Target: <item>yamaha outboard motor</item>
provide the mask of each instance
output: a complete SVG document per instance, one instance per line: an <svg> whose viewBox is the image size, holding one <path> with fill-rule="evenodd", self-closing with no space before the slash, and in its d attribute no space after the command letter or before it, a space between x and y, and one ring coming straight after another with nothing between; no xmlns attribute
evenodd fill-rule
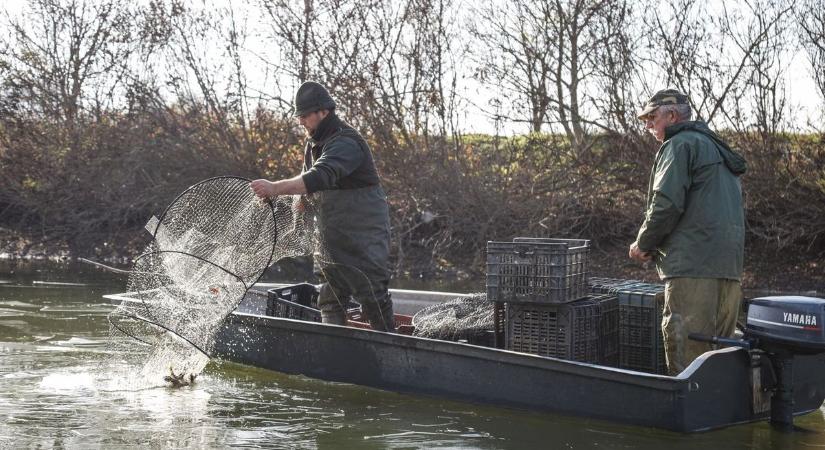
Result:
<svg viewBox="0 0 825 450"><path fill-rule="evenodd" d="M772 425L787 429L793 427L793 368L794 356L798 354L815 354L825 352L825 299L799 296L776 296L756 298L747 301L748 309L743 339L708 337L691 334L692 339L707 341L728 346L735 346L764 351L770 360L776 382L770 405L770 420Z"/></svg>
<svg viewBox="0 0 825 450"><path fill-rule="evenodd" d="M745 339L755 340L757 347L767 352L776 373L777 383L771 402L771 423L780 427L793 427L793 360L795 354L813 354L825 352L825 299L797 296L759 297L749 301L746 326L744 332Z"/></svg>

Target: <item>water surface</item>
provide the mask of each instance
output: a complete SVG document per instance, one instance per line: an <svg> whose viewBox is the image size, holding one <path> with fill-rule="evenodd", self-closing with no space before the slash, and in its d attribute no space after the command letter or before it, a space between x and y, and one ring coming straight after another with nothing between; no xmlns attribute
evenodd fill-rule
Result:
<svg viewBox="0 0 825 450"><path fill-rule="evenodd" d="M221 448L230 447L334 449L433 448L502 449L547 448L738 449L825 448L825 410L821 409L795 421L805 432L788 434L775 431L766 423L743 425L705 433L687 435L576 418L490 407L418 396L404 395L352 385L326 382L212 360L193 388L170 389L161 382L138 390L125 381L134 370L109 348L106 315L113 308L100 296L124 290L125 278L81 265L56 265L14 266L0 262L0 448Z"/></svg>

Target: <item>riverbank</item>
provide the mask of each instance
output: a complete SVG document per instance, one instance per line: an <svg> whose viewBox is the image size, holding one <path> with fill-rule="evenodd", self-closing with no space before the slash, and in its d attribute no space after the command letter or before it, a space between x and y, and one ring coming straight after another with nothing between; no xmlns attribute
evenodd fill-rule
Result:
<svg viewBox="0 0 825 450"><path fill-rule="evenodd" d="M800 295L825 297L825 266L820 259L798 254L781 252L775 253L756 246L746 246L745 260L742 286L745 291L765 295ZM654 282L659 282L658 275L653 267L645 268L627 258L627 247L614 247L606 249L593 249L590 256L591 266L590 273L608 277L635 279Z"/></svg>
<svg viewBox="0 0 825 450"><path fill-rule="evenodd" d="M743 289L763 295L773 294L818 296L825 297L825 264L815 258L792 252L772 252L768 249L752 246L746 249L745 268L742 281ZM396 274L393 283L396 287L411 288L434 284L445 290L480 291L484 289L485 268L458 261L452 261L442 266L433 266L432 258L422 258L420 262L409 264L403 274ZM595 246L590 250L588 271L590 276L630 279L636 279L649 282L659 282L658 275L653 267L646 268L628 259L625 246ZM34 243L14 236L6 230L0 229L0 260L12 263L74 263L79 261L65 246ZM301 259L274 265L263 277L269 281L297 280L313 281L312 261ZM87 256L91 260L121 269L130 269L133 257L139 253L139 249L105 248L96 252L99 256Z"/></svg>

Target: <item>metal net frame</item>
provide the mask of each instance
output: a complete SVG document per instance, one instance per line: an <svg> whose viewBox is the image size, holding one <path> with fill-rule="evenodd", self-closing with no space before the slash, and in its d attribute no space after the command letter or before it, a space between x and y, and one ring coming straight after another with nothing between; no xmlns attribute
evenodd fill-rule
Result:
<svg viewBox="0 0 825 450"><path fill-rule="evenodd" d="M133 355L137 355L144 361L142 372L148 372L166 363L178 365L178 370L199 373L212 354L215 337L227 316L236 308L247 292L276 258L303 253L307 245L306 233L292 208L295 199L287 196L269 200L258 199L249 187L249 179L225 176L207 179L190 187L175 198L158 219L153 219L147 226L153 238L145 251L137 258L129 275L127 292L135 301L121 303L109 316L111 341L120 343Z"/></svg>
<svg viewBox="0 0 825 450"><path fill-rule="evenodd" d="M250 180L241 177L223 176L204 180L186 189L172 201L159 218L152 218L147 225L153 240L136 260L129 274L127 293L134 301L124 302L109 315L111 341L142 362L141 372L148 378L172 364L180 371L199 373L212 355L216 337L225 320L272 263L290 257L313 255L321 266L341 266L319 242L313 211L317 198L313 196L286 195L264 200L258 198L249 187ZM347 266L355 277L369 278L356 267ZM343 307L350 301L333 292Z"/></svg>

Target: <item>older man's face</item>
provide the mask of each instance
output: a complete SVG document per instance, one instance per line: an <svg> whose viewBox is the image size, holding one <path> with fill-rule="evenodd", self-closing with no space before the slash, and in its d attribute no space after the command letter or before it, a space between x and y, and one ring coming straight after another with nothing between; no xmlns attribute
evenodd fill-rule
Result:
<svg viewBox="0 0 825 450"><path fill-rule="evenodd" d="M676 113L672 111L667 111L662 108L659 108L644 117L645 125L645 129L652 134L659 143L664 141L666 127L677 122Z"/></svg>

